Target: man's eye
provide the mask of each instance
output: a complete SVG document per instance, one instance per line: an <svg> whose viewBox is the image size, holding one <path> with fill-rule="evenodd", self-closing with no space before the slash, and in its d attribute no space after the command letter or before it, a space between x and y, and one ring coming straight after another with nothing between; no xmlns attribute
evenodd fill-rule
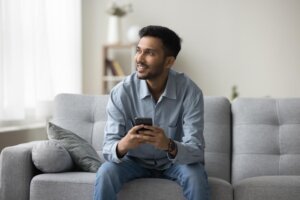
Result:
<svg viewBox="0 0 300 200"><path fill-rule="evenodd" d="M155 55L153 51L147 51L147 54L151 56L154 56Z"/></svg>

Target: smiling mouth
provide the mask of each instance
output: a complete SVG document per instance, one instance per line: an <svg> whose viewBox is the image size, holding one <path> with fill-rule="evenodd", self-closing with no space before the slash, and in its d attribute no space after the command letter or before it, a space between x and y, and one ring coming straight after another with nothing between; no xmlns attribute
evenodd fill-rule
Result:
<svg viewBox="0 0 300 200"><path fill-rule="evenodd" d="M147 67L148 69L148 66L140 63L138 63L136 68L137 68L138 71L145 70Z"/></svg>

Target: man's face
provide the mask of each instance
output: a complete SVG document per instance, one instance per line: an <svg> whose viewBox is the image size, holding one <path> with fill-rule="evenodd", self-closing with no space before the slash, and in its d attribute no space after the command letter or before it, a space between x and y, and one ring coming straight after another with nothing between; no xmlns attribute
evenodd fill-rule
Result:
<svg viewBox="0 0 300 200"><path fill-rule="evenodd" d="M166 57L164 52L163 45L160 39L153 37L147 36L141 38L137 46L136 53L135 57L136 65L137 76L139 79L152 80L159 78L162 75L167 72L167 66Z"/></svg>

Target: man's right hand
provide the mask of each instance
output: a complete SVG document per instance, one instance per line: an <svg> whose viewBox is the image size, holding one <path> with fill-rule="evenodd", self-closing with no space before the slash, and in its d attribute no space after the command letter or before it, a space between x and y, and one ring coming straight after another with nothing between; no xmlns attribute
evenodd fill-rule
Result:
<svg viewBox="0 0 300 200"><path fill-rule="evenodd" d="M131 149L133 149L139 146L140 144L144 143L143 138L138 134L138 130L144 127L144 125L137 125L130 129L126 135L121 139L117 145L117 154L119 158L121 158Z"/></svg>

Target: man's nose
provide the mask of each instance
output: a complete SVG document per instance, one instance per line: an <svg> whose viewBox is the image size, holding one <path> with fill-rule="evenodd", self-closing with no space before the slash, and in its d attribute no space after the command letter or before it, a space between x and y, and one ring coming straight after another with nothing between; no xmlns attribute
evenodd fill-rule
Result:
<svg viewBox="0 0 300 200"><path fill-rule="evenodd" d="M141 51L141 53L137 53L136 56L136 61L139 62L144 61L144 55Z"/></svg>

